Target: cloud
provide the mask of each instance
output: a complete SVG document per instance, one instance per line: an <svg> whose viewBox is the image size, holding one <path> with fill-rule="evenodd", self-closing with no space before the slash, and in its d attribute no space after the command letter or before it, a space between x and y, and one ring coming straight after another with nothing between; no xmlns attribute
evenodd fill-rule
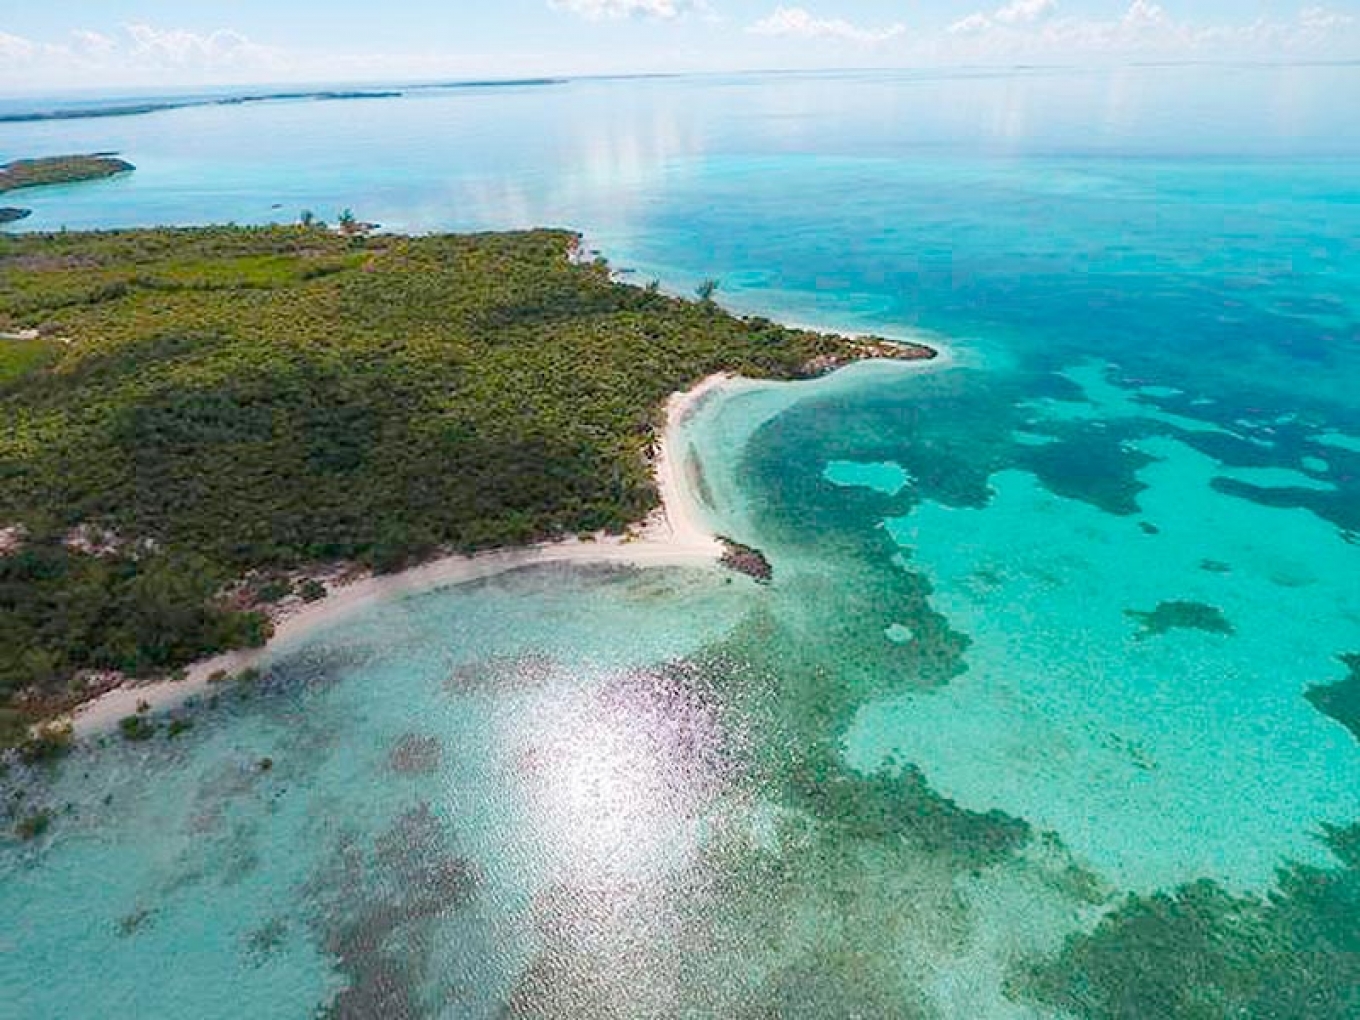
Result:
<svg viewBox="0 0 1360 1020"><path fill-rule="evenodd" d="M1134 0L1120 22L1123 26L1134 31L1150 28L1164 28L1170 24L1170 20L1164 9L1158 4L1145 0Z"/></svg>
<svg viewBox="0 0 1360 1020"><path fill-rule="evenodd" d="M549 0L549 5L552 9L572 14L592 21L615 20L630 18L641 18L663 20L673 20L690 12L707 13L707 4L702 0Z"/></svg>
<svg viewBox="0 0 1360 1020"><path fill-rule="evenodd" d="M124 27L131 43L130 58L135 61L175 67L214 67L255 62L270 55L268 48L257 45L241 33L231 29L220 29L204 35L181 29L159 29L146 24L130 24Z"/></svg>
<svg viewBox="0 0 1360 1020"><path fill-rule="evenodd" d="M747 31L758 35L807 39L835 39L865 45L879 44L902 36L906 31L905 25L898 23L878 28L863 27L841 19L824 19L815 17L805 9L797 7L791 8L779 7L771 14L748 27Z"/></svg>
<svg viewBox="0 0 1360 1020"><path fill-rule="evenodd" d="M1180 19L1155 0L1130 0L1123 10L1109 18L1063 17L1057 14L1057 0L1016 0L989 12L976 12L954 22L946 28L946 37L955 41L950 49L938 51L953 59L1069 58L1075 55L1113 59L1154 55L1166 59L1190 59L1231 57L1246 58L1309 55L1355 48L1354 17L1319 6L1305 8L1292 20L1260 18L1249 22L1201 23Z"/></svg>
<svg viewBox="0 0 1360 1020"><path fill-rule="evenodd" d="M1300 26L1304 31L1313 32L1324 32L1355 25L1357 20L1354 16L1334 11L1318 6L1303 9L1300 14Z"/></svg>
<svg viewBox="0 0 1360 1020"><path fill-rule="evenodd" d="M75 49L91 55L102 55L109 54L117 49L118 43L113 38L98 32L78 29L71 32L72 42Z"/></svg>
<svg viewBox="0 0 1360 1020"><path fill-rule="evenodd" d="M1029 25L1046 19L1058 9L1058 0L1014 0L990 13L978 12L971 14L949 25L946 31L952 35L976 35L986 33L999 27Z"/></svg>
<svg viewBox="0 0 1360 1020"><path fill-rule="evenodd" d="M1052 14L1058 7L1058 0L1013 0L1013 2L999 9L993 14L993 18L1000 24L1026 24L1035 22Z"/></svg>
<svg viewBox="0 0 1360 1020"><path fill-rule="evenodd" d="M9 79L27 86L47 80L80 81L98 75L111 81L188 83L225 78L249 80L273 75L288 66L287 55L279 49L255 43L240 32L227 28L201 34L182 29L163 29L145 24L128 24L115 35L77 28L58 41L37 41L0 32L0 82Z"/></svg>
<svg viewBox="0 0 1360 1020"><path fill-rule="evenodd" d="M965 17L949 25L946 31L952 35L975 35L985 33L994 27L994 22L988 14L977 12Z"/></svg>
<svg viewBox="0 0 1360 1020"><path fill-rule="evenodd" d="M25 61L32 58L38 54L40 50L39 44L27 39L0 31L0 56L7 61Z"/></svg>

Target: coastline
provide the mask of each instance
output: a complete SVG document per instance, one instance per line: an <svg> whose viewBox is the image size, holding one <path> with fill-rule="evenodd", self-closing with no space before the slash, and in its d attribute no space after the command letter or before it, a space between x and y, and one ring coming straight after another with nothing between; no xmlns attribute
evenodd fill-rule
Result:
<svg viewBox="0 0 1360 1020"><path fill-rule="evenodd" d="M761 382L728 372L711 374L688 389L672 393L664 406L664 419L651 464L661 503L648 517L621 535L577 536L521 547L490 550L472 555L449 554L393 574L366 574L332 587L322 599L299 605L274 619L274 632L263 647L227 651L188 665L180 678L128 684L110 689L43 726L70 725L73 737L80 740L108 732L129 715L172 710L207 692L224 677L257 667L278 651L377 602L473 582L528 567L562 563L583 565L606 564L637 567L718 567L727 546L703 523L698 496L687 479L678 442L681 427L703 400L716 391ZM953 362L948 349L931 346L932 356L903 359L886 358L866 349L859 358L830 366L810 378L786 381L790 386L824 382L849 367L876 364L937 370ZM889 339L887 343L923 347L919 342Z"/></svg>
<svg viewBox="0 0 1360 1020"><path fill-rule="evenodd" d="M207 693L222 674L234 674L256 667L274 652L379 601L451 587L532 566L560 563L581 564L611 564L636 567L717 566L725 548L701 521L695 496L685 479L676 442L680 426L704 397L738 379L730 373L717 373L669 396L652 466L661 505L625 535L601 535L589 540L574 537L517 548L491 550L469 556L457 554L440 557L392 575L366 575L331 589L324 598L303 605L276 621L274 633L264 646L222 653L186 666L183 677L117 687L84 703L54 724L70 723L74 738L87 738L113 729L122 718L139 713L172 710L195 696Z"/></svg>
<svg viewBox="0 0 1360 1020"><path fill-rule="evenodd" d="M533 566L563 563L584 565L601 564L640 567L718 567L727 547L703 522L699 500L684 472L678 440L681 426L707 396L722 389L753 381L727 371L708 376L688 389L672 393L664 406L664 420L651 464L661 503L647 518L622 535L598 535L588 539L573 537L522 547L490 550L472 555L450 554L390 575L364 575L331 588L322 599L300 605L276 618L273 634L263 647L227 651L188 665L180 678L128 684L110 689L44 726L70 725L74 739L92 738L115 728L121 719L141 713L173 710L195 697L208 693L219 679L257 667L276 652L379 601L451 587ZM876 356L866 349L858 359L831 366L814 377L789 383L814 383L839 373L845 367L875 363L938 368L951 361L947 351L931 346L932 356L896 361Z"/></svg>

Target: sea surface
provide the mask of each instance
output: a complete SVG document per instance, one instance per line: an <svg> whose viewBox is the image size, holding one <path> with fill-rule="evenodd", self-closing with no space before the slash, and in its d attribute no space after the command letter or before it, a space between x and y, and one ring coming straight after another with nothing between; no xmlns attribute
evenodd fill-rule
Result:
<svg viewBox="0 0 1360 1020"><path fill-rule="evenodd" d="M35 212L23 229L282 221L344 210L403 232L570 225L628 278L683 292L712 277L727 308L824 326L923 338L948 352L935 367L863 364L809 384L738 383L706 399L684 429L687 465L714 528L765 550L775 571L769 586L711 571L539 568L387 603L277 653L258 683L223 689L176 739L83 746L53 773L10 772L5 792L16 813L48 806L55 820L40 840L0 842L0 1017L962 1017L1360 1017L1360 102L1360 65L764 75L601 80L417 92L390 98L194 106L137 116L0 124L0 159L113 149L138 166L127 178L9 195Z"/></svg>

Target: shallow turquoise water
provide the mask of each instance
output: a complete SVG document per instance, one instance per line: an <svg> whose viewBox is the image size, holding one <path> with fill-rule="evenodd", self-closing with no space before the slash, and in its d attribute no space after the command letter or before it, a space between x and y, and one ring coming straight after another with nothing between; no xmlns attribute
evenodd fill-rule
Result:
<svg viewBox="0 0 1360 1020"><path fill-rule="evenodd" d="M1238 898L1273 892L1302 922L1237 921L1257 945L1280 946L1281 988L1346 981L1360 938L1353 912L1276 880L1291 862L1345 884L1357 865L1325 829L1360 822L1360 742L1304 695L1348 675L1339 656L1360 651L1360 115L1360 69L1335 67L960 75L781 76L602 82L377 101L180 110L141 118L0 126L5 155L119 148L140 169L127 179L24 195L35 228L269 219L344 208L401 229L575 225L621 266L680 290L713 275L730 307L848 328L926 334L952 351L939 368L860 365L814 384L740 384L706 401L686 428L691 469L715 527L765 549L776 571L769 587L701 572L537 571L394 603L280 654L259 692L226 696L175 743L85 748L54 777L10 776L11 791L59 811L49 836L0 848L1 1016L88 1015L301 1016L327 1001L343 1016L1060 1016L1192 1016L1126 951L1127 1010L1094 993L1072 1000L1024 977L1046 960L1087 988L1124 987L1076 953L1121 900L1208 879ZM1265 1000L1236 1001L1241 1015L1348 1016L1353 1000L1315 996L1304 1013ZM1264 963L1204 961L1195 982L1226 987ZM1303 930L1328 932L1325 963L1307 967ZM1204 942L1163 940L1181 958L1200 961Z"/></svg>

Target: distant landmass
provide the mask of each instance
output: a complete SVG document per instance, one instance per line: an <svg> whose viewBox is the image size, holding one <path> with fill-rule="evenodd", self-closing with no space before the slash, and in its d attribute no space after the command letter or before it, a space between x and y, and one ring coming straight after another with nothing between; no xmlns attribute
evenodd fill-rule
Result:
<svg viewBox="0 0 1360 1020"><path fill-rule="evenodd" d="M416 90L476 89L560 85L565 79L543 78L526 78L505 80L477 80L421 84L400 89L355 90L280 91L226 96L173 98L132 102L122 102L0 113L0 123L23 123L135 116L180 109L210 106L230 106L272 102L303 101L336 101L397 98Z"/></svg>

